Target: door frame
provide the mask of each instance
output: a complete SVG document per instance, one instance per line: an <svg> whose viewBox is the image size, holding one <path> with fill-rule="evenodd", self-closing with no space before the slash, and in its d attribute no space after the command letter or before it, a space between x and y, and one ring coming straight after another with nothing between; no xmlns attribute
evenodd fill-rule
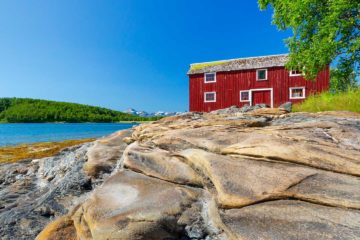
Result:
<svg viewBox="0 0 360 240"><path fill-rule="evenodd" d="M252 89L248 90L250 91L250 106L252 106L252 93L256 91L270 91L271 104L271 108L273 108L273 88L258 88L256 89Z"/></svg>

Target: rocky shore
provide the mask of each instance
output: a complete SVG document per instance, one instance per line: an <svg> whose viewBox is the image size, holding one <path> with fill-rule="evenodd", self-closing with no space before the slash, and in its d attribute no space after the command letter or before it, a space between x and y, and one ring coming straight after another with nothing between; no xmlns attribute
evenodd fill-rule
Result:
<svg viewBox="0 0 360 240"><path fill-rule="evenodd" d="M122 239L126 240L139 239L155 240L196 239L216 240L225 239L243 239L247 240L266 239L286 240L293 239L360 239L360 115L348 112L300 113L288 113L283 109L262 108L249 111L234 108L210 113L191 113L165 118L153 123L142 124L132 129L118 132L93 142L66 149L55 156L0 165L0 239Z"/></svg>
<svg viewBox="0 0 360 240"><path fill-rule="evenodd" d="M53 142L43 142L23 144L12 146L0 146L0 164L7 163L11 163L19 161L19 160L43 158L53 156L59 153L62 149L67 148L89 142L95 141L95 138L88 138L86 139L82 139L68 140Z"/></svg>

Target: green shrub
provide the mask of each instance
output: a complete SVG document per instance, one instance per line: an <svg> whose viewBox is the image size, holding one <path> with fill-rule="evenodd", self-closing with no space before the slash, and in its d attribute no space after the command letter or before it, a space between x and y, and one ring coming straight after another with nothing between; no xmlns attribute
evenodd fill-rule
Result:
<svg viewBox="0 0 360 240"><path fill-rule="evenodd" d="M360 88L355 88L347 91L343 92L334 93L326 92L316 95L309 96L303 103L294 104L293 111L298 112L309 112L332 111L345 111L360 112Z"/></svg>

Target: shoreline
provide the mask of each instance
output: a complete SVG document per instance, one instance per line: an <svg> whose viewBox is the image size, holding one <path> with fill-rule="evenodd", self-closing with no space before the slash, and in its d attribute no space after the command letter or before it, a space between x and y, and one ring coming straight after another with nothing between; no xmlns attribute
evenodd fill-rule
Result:
<svg viewBox="0 0 360 240"><path fill-rule="evenodd" d="M94 141L98 138L86 138L84 139L74 139L61 141L45 142L30 143L26 143L10 146L0 146L0 164L13 163L24 160L41 158L53 156L55 155L65 148L74 146Z"/></svg>
<svg viewBox="0 0 360 240"><path fill-rule="evenodd" d="M155 122L153 121L120 121L118 122L0 122L0 124L133 124L148 123Z"/></svg>

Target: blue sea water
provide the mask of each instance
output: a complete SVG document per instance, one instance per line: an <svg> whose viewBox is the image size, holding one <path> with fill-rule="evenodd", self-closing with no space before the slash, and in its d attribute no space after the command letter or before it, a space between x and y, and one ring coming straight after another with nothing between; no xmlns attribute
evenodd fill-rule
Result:
<svg viewBox="0 0 360 240"><path fill-rule="evenodd" d="M135 125L131 123L17 123L13 124L0 124L0 146L7 146L25 143L56 141L61 141L71 139L77 139L99 137L107 135L119 130L128 129Z"/></svg>

